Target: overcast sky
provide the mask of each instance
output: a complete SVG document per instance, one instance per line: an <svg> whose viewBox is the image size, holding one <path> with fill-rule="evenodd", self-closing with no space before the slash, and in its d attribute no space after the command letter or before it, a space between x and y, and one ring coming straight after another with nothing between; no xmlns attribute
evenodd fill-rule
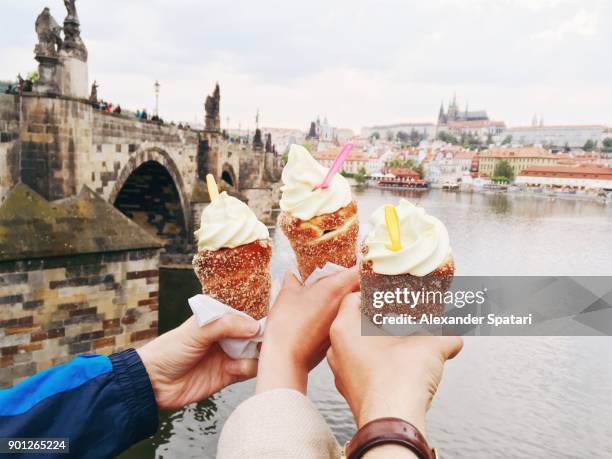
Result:
<svg viewBox="0 0 612 459"><path fill-rule="evenodd" d="M154 106L153 82L158 78L161 84L160 111L165 119L202 121L203 100L219 80L222 97L222 124L253 126L256 109L260 109L263 126L305 128L317 114L326 115L332 125L357 129L365 125L414 121L434 121L442 98L446 105L455 92L462 109L467 101L471 109L486 109L491 117L513 125L529 124L534 114L543 115L546 124L602 123L612 125L612 2L605 0L394 0L372 1L348 0L289 1L259 0L77 0L83 38L88 48L90 79L100 82L99 96L132 109ZM2 0L0 56L0 80L36 69L32 51L36 40L33 21L45 5L61 24L66 13L62 0Z"/></svg>

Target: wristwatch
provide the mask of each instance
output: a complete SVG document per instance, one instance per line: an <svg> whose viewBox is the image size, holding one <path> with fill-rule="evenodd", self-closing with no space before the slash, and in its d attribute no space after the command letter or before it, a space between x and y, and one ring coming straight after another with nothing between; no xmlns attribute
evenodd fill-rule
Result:
<svg viewBox="0 0 612 459"><path fill-rule="evenodd" d="M346 459L360 459L370 449L383 444L394 444L403 446L409 449L420 459L437 459L437 455L435 449L429 447L426 440L417 428L408 422L398 418L386 417L388 418L380 418L369 422L360 428L353 438L345 444L342 457Z"/></svg>

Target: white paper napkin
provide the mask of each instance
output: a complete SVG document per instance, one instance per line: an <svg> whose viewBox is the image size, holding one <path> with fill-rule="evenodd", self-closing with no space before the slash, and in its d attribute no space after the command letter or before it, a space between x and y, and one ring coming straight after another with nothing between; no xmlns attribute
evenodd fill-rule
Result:
<svg viewBox="0 0 612 459"><path fill-rule="evenodd" d="M249 317L243 312L235 309L207 295L201 294L192 297L187 301L195 316L198 324L201 327L218 319L226 313L231 313ZM258 335L250 339L225 339L218 341L222 349L229 357L234 359L255 358L259 357L258 343L262 342L265 328L266 318L264 317L258 321L260 325L260 329ZM318 280L348 269L347 268L328 262L323 268L318 268L308 277L304 283L307 286L312 284ZM274 282L271 297L271 303L272 305L280 289L280 285ZM296 267L291 270L299 280L301 279Z"/></svg>

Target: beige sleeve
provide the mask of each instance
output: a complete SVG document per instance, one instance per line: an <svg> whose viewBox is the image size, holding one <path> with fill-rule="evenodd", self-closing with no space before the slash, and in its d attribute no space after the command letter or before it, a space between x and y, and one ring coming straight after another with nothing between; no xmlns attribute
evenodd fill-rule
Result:
<svg viewBox="0 0 612 459"><path fill-rule="evenodd" d="M220 435L217 454L218 459L248 458L253 459L280 459L297 458L338 459L341 453L340 447L324 419L312 403L302 393L288 389L276 389L256 395L240 404L227 420Z"/></svg>

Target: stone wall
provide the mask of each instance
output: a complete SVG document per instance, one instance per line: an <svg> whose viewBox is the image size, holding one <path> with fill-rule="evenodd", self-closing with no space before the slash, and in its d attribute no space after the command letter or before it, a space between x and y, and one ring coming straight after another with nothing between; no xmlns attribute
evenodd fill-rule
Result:
<svg viewBox="0 0 612 459"><path fill-rule="evenodd" d="M198 146L200 140L198 131L181 129L176 126L137 119L132 114L118 115L94 110L92 127L93 133L92 144L85 156L87 166L81 173L81 183L89 186L108 200L113 199L131 172L147 159L161 162L169 171L175 180L181 182L176 184L186 199L196 179ZM144 157L143 152L156 151L157 157L149 159Z"/></svg>
<svg viewBox="0 0 612 459"><path fill-rule="evenodd" d="M18 141L19 137L20 105L20 97L13 95L0 94L0 204L3 202L9 191L19 180L19 146Z"/></svg>
<svg viewBox="0 0 612 459"><path fill-rule="evenodd" d="M246 152L247 154L240 156L240 164L239 168L240 174L239 181L241 185L241 192L247 199L249 205L261 221L269 225L273 225L276 223L274 210L277 206L280 198L280 172L282 169L281 158L271 153L267 153L260 149L251 149Z"/></svg>
<svg viewBox="0 0 612 459"><path fill-rule="evenodd" d="M75 195L80 188L78 180L79 169L87 166L81 159L82 153L91 149L92 123L92 107L81 101L63 98L46 97L33 94L24 94L21 98L20 125L20 161L21 181L49 200L53 200Z"/></svg>
<svg viewBox="0 0 612 459"><path fill-rule="evenodd" d="M107 354L130 347L138 346L157 335L159 279L158 275L159 251L155 249L140 250L4 262L0 262L0 388L11 386L23 379L46 368L66 362L75 355L83 353L96 353Z"/></svg>

